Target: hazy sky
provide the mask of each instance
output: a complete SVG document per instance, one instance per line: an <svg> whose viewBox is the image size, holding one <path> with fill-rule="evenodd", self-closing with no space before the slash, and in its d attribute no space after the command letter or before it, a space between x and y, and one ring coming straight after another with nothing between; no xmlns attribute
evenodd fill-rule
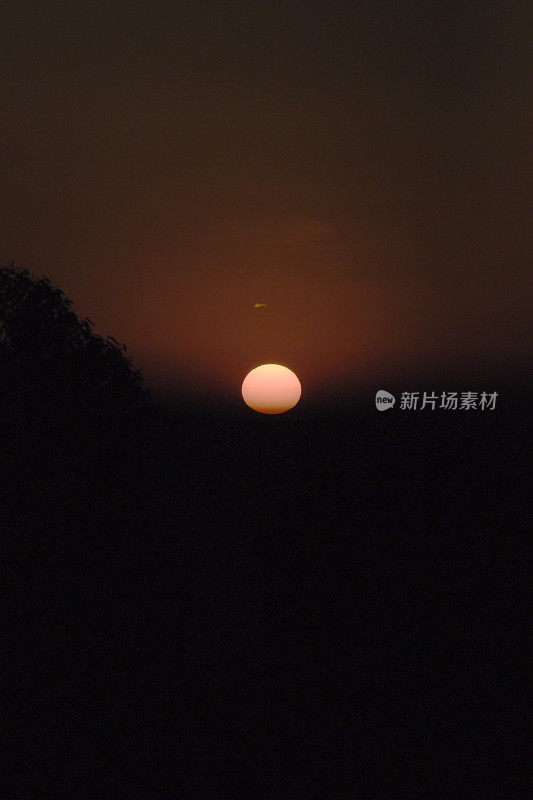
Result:
<svg viewBox="0 0 533 800"><path fill-rule="evenodd" d="M79 313L94 320L97 331L123 341L155 391L175 384L197 393L235 395L245 374L260 363L276 361L298 373L305 393L436 365L449 368L519 369L529 350L531 228L529 183L531 174L531 109L527 93L531 60L531 5L525 2L378 2L290 2L154 2L31 2L3 0L0 6L1 113L0 122L0 259L48 276L71 296Z"/></svg>

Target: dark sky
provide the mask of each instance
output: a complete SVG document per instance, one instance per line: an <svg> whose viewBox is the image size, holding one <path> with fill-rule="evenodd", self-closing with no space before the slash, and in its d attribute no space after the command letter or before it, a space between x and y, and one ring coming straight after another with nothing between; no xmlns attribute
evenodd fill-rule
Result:
<svg viewBox="0 0 533 800"><path fill-rule="evenodd" d="M323 2L200 2L32 2L4 0L0 6L1 111L0 130L0 259L48 276L71 296L79 313L94 320L97 331L123 341L157 393L178 386L200 394L235 396L247 371L261 363L275 361L294 369L309 395L427 369L521 369L530 349L528 336L531 248L528 187L531 167L529 84L531 7L527 2Z"/></svg>

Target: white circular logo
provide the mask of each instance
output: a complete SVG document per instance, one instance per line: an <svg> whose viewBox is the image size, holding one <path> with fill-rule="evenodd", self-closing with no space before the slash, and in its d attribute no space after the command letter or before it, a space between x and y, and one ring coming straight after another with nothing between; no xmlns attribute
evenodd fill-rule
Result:
<svg viewBox="0 0 533 800"><path fill-rule="evenodd" d="M376 408L381 411L383 411L393 407L395 403L395 397L387 391L383 390L378 390L376 393L375 400Z"/></svg>

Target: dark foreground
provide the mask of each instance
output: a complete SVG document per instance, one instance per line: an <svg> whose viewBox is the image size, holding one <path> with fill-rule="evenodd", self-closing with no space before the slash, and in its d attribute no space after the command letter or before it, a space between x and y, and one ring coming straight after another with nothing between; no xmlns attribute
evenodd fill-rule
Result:
<svg viewBox="0 0 533 800"><path fill-rule="evenodd" d="M387 796L523 798L525 719L522 667L525 658L523 585L520 578L527 524L525 462L525 407L516 402L486 413L378 413L369 407L353 414L300 419L296 416L225 418L159 415L128 442L113 439L113 429L63 440L63 432L9 440L17 448L15 469L4 451L3 512L11 607L6 640L9 664L14 668L5 693L14 731L7 742L8 766L15 778L5 797L116 797L134 794L149 797L349 798Z"/></svg>

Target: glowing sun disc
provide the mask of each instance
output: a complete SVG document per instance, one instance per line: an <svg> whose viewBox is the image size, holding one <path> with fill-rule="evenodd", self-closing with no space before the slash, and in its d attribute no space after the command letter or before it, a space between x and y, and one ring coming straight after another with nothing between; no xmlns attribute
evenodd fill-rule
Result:
<svg viewBox="0 0 533 800"><path fill-rule="evenodd" d="M263 364L249 372L242 385L242 395L245 402L252 409L265 414L277 414L282 413L294 407L298 402L301 396L301 384L296 375L289 368L276 364Z"/></svg>

